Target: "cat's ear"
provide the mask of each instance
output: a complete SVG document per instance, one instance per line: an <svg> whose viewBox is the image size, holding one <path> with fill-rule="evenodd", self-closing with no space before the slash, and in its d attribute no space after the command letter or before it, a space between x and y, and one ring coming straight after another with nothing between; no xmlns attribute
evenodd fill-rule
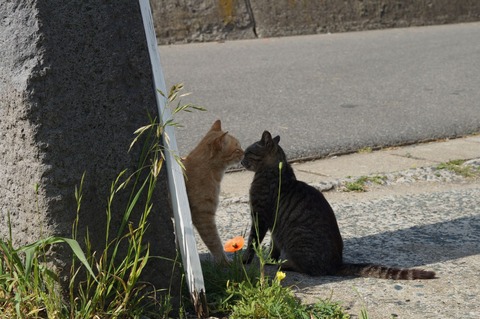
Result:
<svg viewBox="0 0 480 319"><path fill-rule="evenodd" d="M212 126L210 130L213 131L219 131L223 130L221 128L221 122L219 119L215 121Z"/></svg>
<svg viewBox="0 0 480 319"><path fill-rule="evenodd" d="M278 144L280 140L280 136L277 135L275 138L272 138L271 133L267 131L264 131L262 135L262 140L261 138L262 143L266 146L271 146L275 144L278 145Z"/></svg>
<svg viewBox="0 0 480 319"><path fill-rule="evenodd" d="M272 142L272 137L270 133L271 132L269 132L265 130L262 135L261 142L265 145L267 145Z"/></svg>
<svg viewBox="0 0 480 319"><path fill-rule="evenodd" d="M213 145L213 149L217 151L221 150L223 146L223 141L225 137L228 133L229 132L224 132L222 135L216 138L215 139L212 144Z"/></svg>

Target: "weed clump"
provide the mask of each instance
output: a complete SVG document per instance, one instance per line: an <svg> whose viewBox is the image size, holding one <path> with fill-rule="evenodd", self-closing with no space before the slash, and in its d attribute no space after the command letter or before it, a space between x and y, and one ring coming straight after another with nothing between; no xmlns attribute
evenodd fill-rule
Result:
<svg viewBox="0 0 480 319"><path fill-rule="evenodd" d="M380 185L384 184L387 178L386 176L380 175L377 175L373 176L362 176L353 181L349 182L346 182L344 186L345 191L364 192L368 191L367 190L367 184L370 183Z"/></svg>
<svg viewBox="0 0 480 319"><path fill-rule="evenodd" d="M161 141L166 126L179 126L171 119L165 119L161 122L154 118L150 118L150 124L138 129L130 148L142 138L144 142L137 170L129 174L125 171L120 172L111 185L106 209L105 248L100 251L94 251L87 231L85 237L79 240L77 229L81 222L80 213L84 175L75 191L77 217L72 227L72 238L50 236L21 247L14 247L11 232L8 240L0 240L0 312L3 318L68 318L72 319L95 318L139 318L144 315L153 318L168 318L172 310L170 288L158 289L140 280L143 271L148 262L154 258L160 258L172 263L172 270L180 266L178 261L150 255L150 245L144 238L148 225L148 216L152 213L154 192L164 161L166 152ZM72 260L68 285L68 291L61 291L59 277L48 265L48 250L51 245L67 244L72 252ZM120 226L114 232L111 226L112 216L123 213L113 210L113 204L120 194L128 198L121 220ZM184 85L174 85L167 96L160 92L170 103L183 96L180 92ZM173 114L183 111L204 110L190 104L183 105L179 103L173 110ZM135 223L131 217L135 210ZM79 242L85 243L83 251Z"/></svg>
<svg viewBox="0 0 480 319"><path fill-rule="evenodd" d="M472 177L479 176L480 174L480 168L475 169L474 167L467 165L463 164L467 161L463 160L453 160L443 163L441 163L435 167L438 170L447 170L459 175L467 178Z"/></svg>

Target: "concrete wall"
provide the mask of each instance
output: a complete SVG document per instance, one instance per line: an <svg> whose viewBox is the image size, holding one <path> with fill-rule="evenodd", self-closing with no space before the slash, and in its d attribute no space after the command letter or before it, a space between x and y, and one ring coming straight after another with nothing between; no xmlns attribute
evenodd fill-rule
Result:
<svg viewBox="0 0 480 319"><path fill-rule="evenodd" d="M375 29L477 21L480 21L480 1L476 0L331 0L277 0L273 1L263 0L151 0L159 43L163 44L180 42L215 41L261 37L268 37Z"/></svg>
<svg viewBox="0 0 480 319"><path fill-rule="evenodd" d="M87 0L54 1L34 0L14 0L0 2L0 212L0 237L5 238L8 234L7 213L10 214L13 237L16 246L50 235L70 237L73 222L76 215L75 186L79 184L82 173L86 174L80 221L80 235L88 229L95 248L101 248L105 240L105 220L106 202L112 182L120 171L127 168L131 174L136 168L140 152L139 147L127 152L135 130L148 123L147 111L155 115L157 111L150 64L140 10L136 1L125 0L109 1ZM165 172L157 188L147 239L150 243L151 254L175 259L176 253ZM161 288L169 288L173 263L156 259L149 264L145 278ZM112 234L119 225L129 192L119 192L114 210ZM64 268L70 259L68 250L58 248L53 253L58 267ZM172 294L173 298L179 296L179 277L177 271ZM37 195L33 189L37 183L39 187ZM139 211L135 211L131 216L138 217Z"/></svg>
<svg viewBox="0 0 480 319"><path fill-rule="evenodd" d="M254 37L254 25L252 19L252 15L246 1L226 0L150 0L151 3L157 36L160 44L181 42L204 41L218 41L228 39L242 39Z"/></svg>

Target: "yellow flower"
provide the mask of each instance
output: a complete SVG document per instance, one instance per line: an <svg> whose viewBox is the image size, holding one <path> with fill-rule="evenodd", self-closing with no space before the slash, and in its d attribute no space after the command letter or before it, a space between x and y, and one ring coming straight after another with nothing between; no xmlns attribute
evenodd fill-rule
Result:
<svg viewBox="0 0 480 319"><path fill-rule="evenodd" d="M286 273L281 271L277 271L276 275L276 279L279 283L280 282L284 279L285 279L286 275Z"/></svg>
<svg viewBox="0 0 480 319"><path fill-rule="evenodd" d="M237 236L227 241L224 246L224 251L227 252L231 252L229 253L235 252L241 249L243 249L242 248L244 244L244 238L241 236Z"/></svg>

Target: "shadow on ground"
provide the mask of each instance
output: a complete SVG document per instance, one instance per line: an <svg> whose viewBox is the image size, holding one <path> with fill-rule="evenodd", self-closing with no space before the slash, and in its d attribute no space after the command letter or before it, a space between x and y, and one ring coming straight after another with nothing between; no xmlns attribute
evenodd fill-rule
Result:
<svg viewBox="0 0 480 319"><path fill-rule="evenodd" d="M345 240L345 249L344 254L346 262L371 262L404 267L416 267L460 258L480 254L480 215L469 217L463 217L454 220L419 226L357 238L352 238Z"/></svg>
<svg viewBox="0 0 480 319"><path fill-rule="evenodd" d="M426 265L444 262L474 255L480 254L480 215L476 216L459 218L454 220L419 226L357 238L349 238L344 241L344 262L372 263L405 268L417 267L435 271L435 269ZM304 288L309 286L350 280L352 277L325 276L321 277L311 277L301 274L289 272L287 285L292 284ZM270 267L269 272L275 271L274 267ZM437 273L437 278L442 277L442 273Z"/></svg>

